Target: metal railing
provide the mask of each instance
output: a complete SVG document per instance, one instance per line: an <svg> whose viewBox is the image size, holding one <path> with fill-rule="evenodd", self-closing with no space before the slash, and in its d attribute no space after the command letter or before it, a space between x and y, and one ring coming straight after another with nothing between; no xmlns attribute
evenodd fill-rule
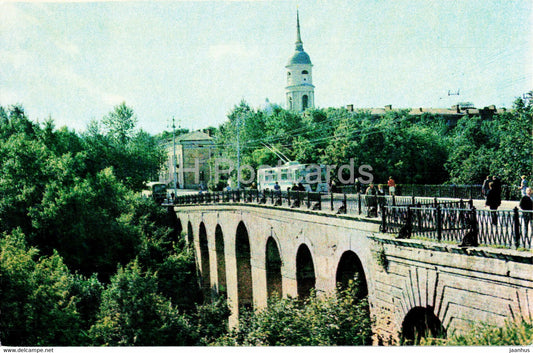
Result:
<svg viewBox="0 0 533 353"><path fill-rule="evenodd" d="M389 206L384 208L382 218L381 232L398 234L398 238L420 237L438 241L454 242L464 246L477 246L481 244L497 246L508 248L532 248L533 218L533 212L515 209L498 211L492 210L478 210L474 208L444 208L439 205L435 207Z"/></svg>
<svg viewBox="0 0 533 353"><path fill-rule="evenodd" d="M398 184L396 187L396 196L406 196L415 195L421 197L427 197L467 199L484 199L482 192L482 185L438 185L416 184ZM520 199L520 193L516 186L502 185L502 189L501 196L503 200L510 200L515 201ZM342 192L349 193L365 192L367 185L360 185L359 187L354 185L338 186ZM384 188L385 193L389 195L389 188L385 183Z"/></svg>
<svg viewBox="0 0 533 353"><path fill-rule="evenodd" d="M409 205L421 207L435 207L439 205L443 207L472 207L472 201L444 200L440 199L409 196L349 194L332 193L328 194L312 192L293 191L279 192L268 190L264 191L252 190L239 190L192 194L179 196L174 199L174 204L180 205L187 204L234 203L236 202L303 209L361 216L375 218L381 215L385 206L404 206Z"/></svg>
<svg viewBox="0 0 533 353"><path fill-rule="evenodd" d="M285 192L249 190L239 190L177 196L173 203L177 205L237 203L252 204L348 215L376 218L381 217L380 231L395 234L400 238L408 238L417 237L437 241L454 242L464 246L492 245L510 248L532 248L533 218L533 211L509 210L478 210L474 208L472 200L451 200L423 197L332 193L328 194L294 191Z"/></svg>

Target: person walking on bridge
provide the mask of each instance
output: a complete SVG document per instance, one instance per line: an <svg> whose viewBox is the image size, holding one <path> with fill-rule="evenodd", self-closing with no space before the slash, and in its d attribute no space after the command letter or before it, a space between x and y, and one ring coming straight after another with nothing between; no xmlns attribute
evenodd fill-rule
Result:
<svg viewBox="0 0 533 353"><path fill-rule="evenodd" d="M524 237L527 237L528 233L529 224L530 224L533 217L533 195L532 190L530 187L526 188L526 195L523 196L520 201L519 206L522 210L527 212L523 212L523 221Z"/></svg>
<svg viewBox="0 0 533 353"><path fill-rule="evenodd" d="M496 188L498 187L495 182L490 182L489 185L489 191L487 194L485 205L491 209L489 210L495 211L490 213L492 213L492 224L497 225L498 216L496 212L497 208L501 205L501 196L500 191Z"/></svg>
<svg viewBox="0 0 533 353"><path fill-rule="evenodd" d="M390 176L387 183L389 190L389 195L395 195L396 184L392 176Z"/></svg>
<svg viewBox="0 0 533 353"><path fill-rule="evenodd" d="M525 175L522 175L521 178L520 187L518 188L521 192L521 196L523 197L527 195L528 182Z"/></svg>
<svg viewBox="0 0 533 353"><path fill-rule="evenodd" d="M482 196L486 199L489 190L490 176L487 176L483 183L482 188Z"/></svg>

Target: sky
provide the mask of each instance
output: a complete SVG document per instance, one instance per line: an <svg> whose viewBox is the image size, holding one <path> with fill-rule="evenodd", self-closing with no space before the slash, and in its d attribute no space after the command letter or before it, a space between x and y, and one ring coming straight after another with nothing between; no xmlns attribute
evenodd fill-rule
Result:
<svg viewBox="0 0 533 353"><path fill-rule="evenodd" d="M91 120L100 120L122 102L133 109L138 119L138 127L153 134L170 129L172 117L176 118L176 126L193 130L222 124L231 110L243 100L254 108L264 107L266 99L285 107L286 65L295 50L297 8L299 12L303 45L313 64L313 83L315 87L315 107L342 107L352 103L357 108L383 107L390 104L395 108L448 108L459 102L472 102L477 107L492 105L510 108L515 98L533 89L533 2L529 0L471 0L465 1L443 0L333 0L197 1L21 2L0 0L0 105L6 107L15 104L22 105L31 120L42 122L51 117L58 128L64 126L82 133Z"/></svg>

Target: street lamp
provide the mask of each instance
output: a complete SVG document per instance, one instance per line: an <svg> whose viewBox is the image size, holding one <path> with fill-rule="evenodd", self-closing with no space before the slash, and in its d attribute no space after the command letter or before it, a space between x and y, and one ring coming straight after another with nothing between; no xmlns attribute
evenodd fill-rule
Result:
<svg viewBox="0 0 533 353"><path fill-rule="evenodd" d="M240 167L240 125L241 115L240 113L237 119L237 190L240 190L240 179L241 181L240 172L241 172Z"/></svg>
<svg viewBox="0 0 533 353"><path fill-rule="evenodd" d="M173 185L174 193L176 196L177 192L177 166L176 153L175 134L175 122L174 115L172 119L173 137Z"/></svg>

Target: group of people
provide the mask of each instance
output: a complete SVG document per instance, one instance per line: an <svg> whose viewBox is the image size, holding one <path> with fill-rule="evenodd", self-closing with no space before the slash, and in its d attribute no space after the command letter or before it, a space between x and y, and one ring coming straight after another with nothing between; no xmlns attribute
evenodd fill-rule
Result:
<svg viewBox="0 0 533 353"><path fill-rule="evenodd" d="M482 193L485 198L485 205L492 210L496 210L501 204L501 193L502 191L501 182L497 176L492 176L494 177L487 176L482 186Z"/></svg>
<svg viewBox="0 0 533 353"><path fill-rule="evenodd" d="M385 195L384 186L383 184L378 184L378 188L376 189L374 183L370 183L365 192L365 194L370 195ZM396 189L396 184L392 176L390 176L387 183L389 195L395 195Z"/></svg>
<svg viewBox="0 0 533 353"><path fill-rule="evenodd" d="M377 217L378 208L383 208L385 204L385 197L377 197L375 198L371 198L367 201L368 211L368 215L371 216ZM370 183L365 192L366 195L377 196L385 196L386 194L383 184L378 184L377 189L374 184ZM395 189L396 185L394 179L390 176L387 184L388 186L389 195L395 195Z"/></svg>
<svg viewBox="0 0 533 353"><path fill-rule="evenodd" d="M485 198L485 205L492 210L497 210L501 203L501 183L497 177L493 175L492 179L488 175L482 186L482 193ZM518 188L521 194L521 198L519 204L520 210L527 211L533 211L533 190L528 186L528 182L526 176L522 174L520 185ZM532 219L532 213L528 212L523 214L524 234L528 235L528 229ZM497 214L493 212L492 219L492 223L496 225L497 223Z"/></svg>

